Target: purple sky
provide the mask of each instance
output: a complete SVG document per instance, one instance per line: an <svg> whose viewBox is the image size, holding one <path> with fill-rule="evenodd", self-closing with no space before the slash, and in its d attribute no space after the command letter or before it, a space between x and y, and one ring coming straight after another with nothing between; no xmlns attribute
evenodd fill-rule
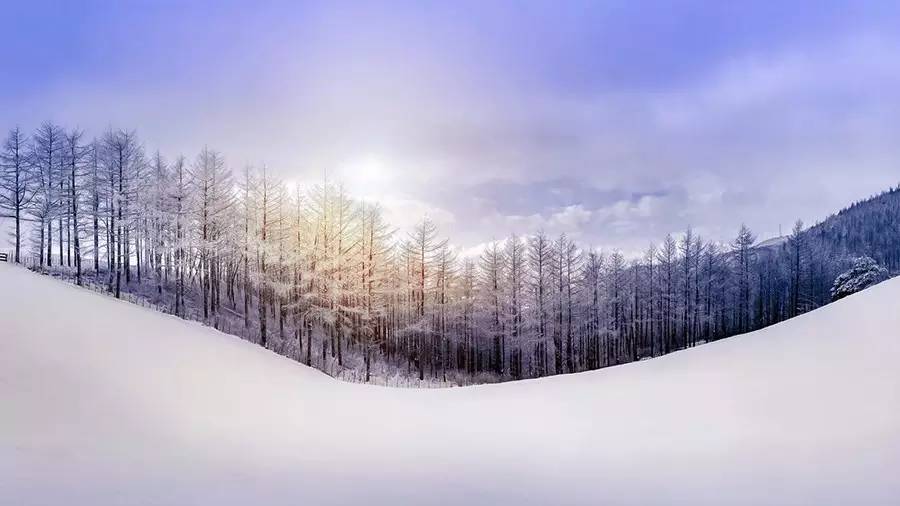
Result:
<svg viewBox="0 0 900 506"><path fill-rule="evenodd" d="M265 163L286 180L304 184L328 177L344 180L355 195L381 201L393 222L404 227L428 213L455 243L466 249L513 232L567 232L590 245L634 251L690 225L710 239L727 240L744 221L763 238L801 218L811 223L855 200L900 183L900 13L895 2L600 2L584 2L262 2L158 2L45 5L21 2L3 8L0 126L33 128L45 119L98 134L110 126L135 128L148 149L193 157L205 144L223 152L232 168Z"/></svg>

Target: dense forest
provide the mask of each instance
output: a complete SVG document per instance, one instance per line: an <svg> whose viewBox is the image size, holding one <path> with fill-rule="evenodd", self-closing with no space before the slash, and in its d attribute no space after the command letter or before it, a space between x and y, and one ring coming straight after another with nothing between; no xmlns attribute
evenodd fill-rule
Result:
<svg viewBox="0 0 900 506"><path fill-rule="evenodd" d="M539 230L526 237L513 236L490 244L478 258L461 257L426 217L410 234L397 234L383 218L378 205L353 200L340 184L325 181L307 189L286 186L264 167L230 170L220 152L205 148L192 159L146 152L134 131L111 130L94 140L80 132L45 123L31 135L13 128L0 148L0 214L12 220L13 261L133 300L139 300L180 317L197 320L324 371L349 380L401 384L470 384L584 371L652 357L770 325L828 303L833 281L862 254L894 273L900 266L900 189L855 204L807 230L798 221L790 235L758 244L754 234L743 225L729 244L705 241L691 230L662 238L639 258L628 258L617 250L586 249L564 235L551 237Z"/></svg>

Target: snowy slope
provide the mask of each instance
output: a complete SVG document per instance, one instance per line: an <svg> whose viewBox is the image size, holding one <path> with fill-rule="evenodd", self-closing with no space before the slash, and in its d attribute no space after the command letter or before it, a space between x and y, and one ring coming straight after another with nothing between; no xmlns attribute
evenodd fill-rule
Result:
<svg viewBox="0 0 900 506"><path fill-rule="evenodd" d="M773 237L760 242L754 245L754 248L760 249L761 248L772 248L779 247L790 239L788 236L776 236L778 237Z"/></svg>
<svg viewBox="0 0 900 506"><path fill-rule="evenodd" d="M588 373L500 385L444 390L404 390L343 383L227 335L4 265L0 269L0 505L210 504L310 505L331 504L711 504L900 504L900 279L889 281L827 307L768 329L644 362Z"/></svg>

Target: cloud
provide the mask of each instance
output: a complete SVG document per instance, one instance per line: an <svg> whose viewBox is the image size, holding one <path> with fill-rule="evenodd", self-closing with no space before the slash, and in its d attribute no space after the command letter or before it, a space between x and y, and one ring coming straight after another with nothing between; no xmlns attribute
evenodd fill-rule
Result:
<svg viewBox="0 0 900 506"><path fill-rule="evenodd" d="M384 217L389 224L397 229L401 236L410 231L427 217L439 227L445 229L454 224L456 220L453 213L420 200L405 198L384 198L378 200L382 207Z"/></svg>
<svg viewBox="0 0 900 506"><path fill-rule="evenodd" d="M762 3L731 6L689 1L675 17L671 5L606 7L603 3L503 5L495 2L437 6L393 5L390 10L364 3L337 7L331 2L244 8L238 3L211 14L198 5L173 12L162 6L66 13L59 32L45 28L53 13L25 16L21 28L0 35L13 48L35 28L57 47L56 32L67 41L61 54L32 44L16 55L0 96L0 124L33 127L46 118L98 134L111 125L136 128L148 148L190 157L206 144L222 151L232 167L264 163L285 179L306 182L342 176L355 196L381 201L391 223L406 229L427 214L463 249L512 233L565 232L588 244L635 249L691 225L711 239L727 239L743 221L765 238L799 217L810 223L854 200L896 184L900 153L895 124L900 110L900 41L891 23L896 6L857 3L851 12L840 2L772 7ZM359 162L374 159L378 174L362 182L353 177Z"/></svg>

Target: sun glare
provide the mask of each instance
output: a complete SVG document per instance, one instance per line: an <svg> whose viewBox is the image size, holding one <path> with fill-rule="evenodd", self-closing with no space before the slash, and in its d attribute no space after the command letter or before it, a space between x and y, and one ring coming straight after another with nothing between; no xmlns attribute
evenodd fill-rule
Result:
<svg viewBox="0 0 900 506"><path fill-rule="evenodd" d="M356 161L348 165L347 169L344 171L346 175L359 180L370 183L381 181L387 178L388 173L385 165L382 160L374 156L367 156Z"/></svg>

